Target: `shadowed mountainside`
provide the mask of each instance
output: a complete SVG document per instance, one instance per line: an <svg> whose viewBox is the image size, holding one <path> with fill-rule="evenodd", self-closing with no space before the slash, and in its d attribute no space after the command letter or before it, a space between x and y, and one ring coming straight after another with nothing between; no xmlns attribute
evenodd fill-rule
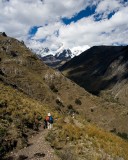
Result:
<svg viewBox="0 0 128 160"><path fill-rule="evenodd" d="M62 66L60 69L66 76L84 88L88 91L96 95L103 94L101 95L105 97L111 95L115 99L119 101L119 102L128 106L128 100L127 102L128 94L128 46L95 46L79 55L79 56L74 58Z"/></svg>

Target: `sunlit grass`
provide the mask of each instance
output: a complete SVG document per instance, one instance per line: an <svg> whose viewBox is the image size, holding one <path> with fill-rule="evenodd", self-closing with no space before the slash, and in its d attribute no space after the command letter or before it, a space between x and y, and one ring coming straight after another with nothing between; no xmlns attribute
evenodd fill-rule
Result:
<svg viewBox="0 0 128 160"><path fill-rule="evenodd" d="M83 148L89 148L89 144L91 144L91 147L94 148L95 152L99 153L99 150L102 150L107 154L114 158L119 157L121 157L125 159L126 160L128 159L128 142L119 137L100 128L87 122L87 123L82 126L84 127L80 127L70 121L69 123L65 123L63 118L61 118L59 122L55 125L58 129L59 130L54 132L56 133L51 133L47 136L52 137L48 139L52 144L53 147L57 149L59 144L63 143L63 148L65 148L65 146L64 144L68 144L66 143L73 144L70 146L75 146L72 148L75 155L79 153L82 157L83 156L85 155L84 151L85 149ZM98 159L100 160L101 158L98 154L94 156L92 154L92 160Z"/></svg>

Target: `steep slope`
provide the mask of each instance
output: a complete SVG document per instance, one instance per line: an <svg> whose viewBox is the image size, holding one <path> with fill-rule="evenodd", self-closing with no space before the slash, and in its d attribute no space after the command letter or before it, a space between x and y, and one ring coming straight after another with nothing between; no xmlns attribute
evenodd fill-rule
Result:
<svg viewBox="0 0 128 160"><path fill-rule="evenodd" d="M15 148L20 149L27 146L28 144L28 138L37 132L34 130L34 122L35 120L34 113L36 113L44 118L47 114L49 110L50 110L53 115L54 113L55 119L57 115L58 115L56 111L48 106L43 104L39 101L33 99L29 97L29 96L18 90L13 88L12 86L7 85L0 81L0 159L7 152L8 152Z"/></svg>
<svg viewBox="0 0 128 160"><path fill-rule="evenodd" d="M35 100L31 98L27 95L12 87L7 85L2 82L0 82L0 99L0 158L7 152L12 151L13 148L15 148L14 152L11 152L8 157L2 160L13 159L22 159L26 157L31 158L34 160L39 159L46 159L53 160L54 157L57 157L54 154L53 149L57 149L56 150L57 155L59 155L62 160L67 159L76 160L80 159L81 160L85 160L85 158L88 160L102 159L105 158L117 160L119 159L124 160L128 160L128 155L127 151L128 147L128 142L118 137L111 133L109 133L102 129L87 122L86 120L82 119L81 115L75 115L74 119L66 114L62 114L49 106L43 104L39 101ZM54 129L48 134L46 139L51 143L52 150L44 139L47 131L40 131L36 136L34 135L36 132L32 130L34 123L34 114L35 112L39 114L44 118L49 111L53 114L55 120L54 125Z"/></svg>
<svg viewBox="0 0 128 160"><path fill-rule="evenodd" d="M59 106L61 110L66 110L68 105L72 104L73 106L75 103L75 99L79 97L79 95L88 95L88 93L84 91L84 90L74 83L73 83L65 77L59 72L55 70L52 69L46 65L33 54L32 53L25 45L18 41L14 39L13 38L0 36L0 49L1 47L0 54L0 80L7 84L11 85L15 88L20 90L33 98L39 100L44 103L50 104L54 107L55 107ZM73 97L72 100L69 97L66 92L67 91L69 95ZM76 94L79 89L79 93L78 95Z"/></svg>
<svg viewBox="0 0 128 160"><path fill-rule="evenodd" d="M128 46L96 46L82 53L80 56L76 57L61 67L60 69L65 75L90 92L97 95L100 94L104 95L107 99L111 97L114 97L112 98L119 101L119 102L128 106L128 100L127 102L128 94Z"/></svg>
<svg viewBox="0 0 128 160"><path fill-rule="evenodd" d="M0 81L11 86L15 89L19 90L28 95L32 98L37 100L44 104L50 105L51 109L55 109L60 112L71 115L74 111L75 115L79 114L85 119L96 124L105 128L110 131L113 130L117 133L123 134L122 133L128 134L128 129L127 125L128 115L127 117L128 110L125 106L115 103L115 101L110 103L90 94L73 82L65 77L58 71L54 70L50 68L46 65L34 55L31 52L24 44L12 38L8 37L0 36Z"/></svg>

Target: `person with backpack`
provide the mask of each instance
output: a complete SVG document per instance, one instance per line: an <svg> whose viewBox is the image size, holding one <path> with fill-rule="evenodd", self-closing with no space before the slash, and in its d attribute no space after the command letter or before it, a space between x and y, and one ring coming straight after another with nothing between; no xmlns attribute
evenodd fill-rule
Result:
<svg viewBox="0 0 128 160"><path fill-rule="evenodd" d="M49 112L47 117L46 115L46 117L47 125L48 129L52 129L53 127L53 118Z"/></svg>

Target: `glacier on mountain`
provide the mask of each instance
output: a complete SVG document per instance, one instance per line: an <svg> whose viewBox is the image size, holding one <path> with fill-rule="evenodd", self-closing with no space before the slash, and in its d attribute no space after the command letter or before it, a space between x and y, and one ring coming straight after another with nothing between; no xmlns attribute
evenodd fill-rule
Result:
<svg viewBox="0 0 128 160"><path fill-rule="evenodd" d="M33 52L41 57L44 57L50 55L57 57L61 57L63 54L63 58L65 55L65 58L69 58L68 57L72 58L79 55L83 52L90 48L88 45L74 47L72 48L65 48L63 44L61 47L56 50L52 51L54 50L51 50L48 48L47 47L45 48L32 49Z"/></svg>

